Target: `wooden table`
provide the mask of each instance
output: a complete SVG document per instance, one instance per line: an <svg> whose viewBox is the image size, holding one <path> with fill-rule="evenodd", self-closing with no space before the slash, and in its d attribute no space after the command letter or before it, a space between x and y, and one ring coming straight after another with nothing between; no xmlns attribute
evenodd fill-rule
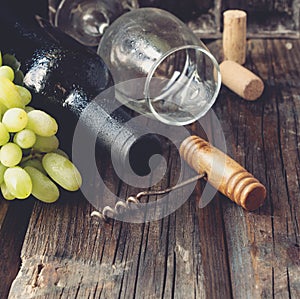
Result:
<svg viewBox="0 0 300 299"><path fill-rule="evenodd" d="M209 205L202 209L196 207L204 184L200 182L191 197L175 212L161 220L142 224L135 224L116 221L102 222L90 217L93 207L79 193L73 194L64 193L57 203L49 205L43 204L33 199L11 202L0 200L0 298L35 298L274 298L300 298L299 212L300 154L300 40L249 40L248 46L247 66L263 78L266 86L262 98L255 102L245 102L223 86L216 104L213 108L221 123L226 139L228 154L245 167L266 186L268 194L265 205L255 212L247 212L218 193ZM111 179L111 186L125 196L129 188ZM217 41L208 45L215 55L219 57L221 41ZM169 175L171 184L176 166ZM110 181L110 170L105 175Z"/></svg>

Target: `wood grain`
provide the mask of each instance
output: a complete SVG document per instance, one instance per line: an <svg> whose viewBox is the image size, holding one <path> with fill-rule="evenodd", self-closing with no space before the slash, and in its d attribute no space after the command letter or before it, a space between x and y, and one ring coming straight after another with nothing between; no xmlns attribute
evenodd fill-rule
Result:
<svg viewBox="0 0 300 299"><path fill-rule="evenodd" d="M202 213L201 221L207 229L203 232L196 216L198 212L193 200L185 203L178 211L161 220L145 224L131 224L114 221L107 223L99 223L89 217L92 207L80 197L72 199L63 198L59 204L49 205L36 204L33 213L22 251L22 267L11 289L10 298L26 297L43 298L86 298L95 296L101 298L157 298L174 297L181 298L187 294L197 298L202 297L206 298L208 294L230 296L230 284L228 279L224 243L224 234L222 228L222 216L217 202ZM119 195L130 192L125 186L119 186ZM216 276L220 285L217 289L211 282ZM207 250L206 241L214 246L214 251ZM173 160L173 171L178 165ZM212 212L215 217L209 217ZM198 245L203 243L203 249ZM170 175L168 179L173 180ZM107 176L111 175L108 171Z"/></svg>
<svg viewBox="0 0 300 299"><path fill-rule="evenodd" d="M6 298L9 292L10 287L18 272L21 264L21 260L20 255L23 242L32 210L33 204L33 200L23 201L8 202L1 198L0 205L0 262L1 266L0 279L0 298Z"/></svg>
<svg viewBox="0 0 300 299"><path fill-rule="evenodd" d="M184 159L196 172L200 174L204 173L207 181L222 194L223 194L248 211L254 211L263 205L266 195L266 188L244 168L234 160L227 155L199 136L194 135L185 139L180 146L180 154Z"/></svg>
<svg viewBox="0 0 300 299"><path fill-rule="evenodd" d="M248 66L262 77L267 87L261 99L256 103L238 102L239 98L233 94L229 96L225 87L221 92L222 106L216 106L217 115L229 115L228 119L223 122L223 129L225 133L229 152L241 163L267 186L268 194L267 203L256 213L245 213L236 209L226 201L223 207L224 219L228 249L233 294L235 298L260 297L265 298L298 298L300 290L299 279L299 222L299 173L300 168L299 155L299 115L300 111L299 92L299 68L300 64L299 47L299 41L271 41L254 40L249 42L247 62Z"/></svg>

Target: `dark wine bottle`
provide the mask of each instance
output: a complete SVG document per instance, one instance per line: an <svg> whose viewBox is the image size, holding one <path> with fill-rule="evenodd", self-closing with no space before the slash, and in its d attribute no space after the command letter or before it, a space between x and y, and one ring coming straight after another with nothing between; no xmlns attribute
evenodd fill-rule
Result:
<svg viewBox="0 0 300 299"><path fill-rule="evenodd" d="M95 52L81 45L58 29L51 26L49 22L38 17L36 23L30 24L18 17L7 7L3 6L0 10L0 27L1 49L2 53L13 53L21 63L22 69L25 74L24 83L33 93L47 99L50 105L54 103L63 110L67 108L78 119L91 101L105 90L113 91L113 81L110 73L103 61ZM113 154L123 166L125 170L129 163L134 172L139 175L147 175L150 171L148 161L151 156L161 152L159 138L154 134L149 133L138 125L131 121L130 126L126 124L132 118L123 106L116 109L111 108L118 106L110 94L109 100L99 104L85 124L89 135L97 134L97 146L108 153L113 149ZM64 118L63 112L59 117Z"/></svg>

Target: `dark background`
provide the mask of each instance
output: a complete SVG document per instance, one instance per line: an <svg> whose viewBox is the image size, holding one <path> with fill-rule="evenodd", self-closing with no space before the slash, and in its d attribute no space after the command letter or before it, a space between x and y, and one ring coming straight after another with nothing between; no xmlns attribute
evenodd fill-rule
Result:
<svg viewBox="0 0 300 299"><path fill-rule="evenodd" d="M224 10L231 9L241 9L247 11L248 17L248 37L286 37L299 38L299 10L300 0L252 0L248 1L234 0L186 0L182 1L176 0L138 0L140 7L151 6L165 9L171 12L188 24L199 37L204 38L221 38L222 28L222 14ZM37 14L48 19L48 0L28 0L23 2L21 7L19 0L1 1L2 5L7 5L13 8L16 13L30 22L34 21L33 15ZM49 0L54 7L60 0Z"/></svg>

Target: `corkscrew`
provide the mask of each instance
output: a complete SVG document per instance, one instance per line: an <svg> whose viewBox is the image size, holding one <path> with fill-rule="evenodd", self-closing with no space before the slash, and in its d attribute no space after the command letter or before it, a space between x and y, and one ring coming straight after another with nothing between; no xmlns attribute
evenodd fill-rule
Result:
<svg viewBox="0 0 300 299"><path fill-rule="evenodd" d="M131 204L134 204L136 208L140 202L140 198L147 196L152 196L163 195L175 190L181 188L198 180L205 177L206 173L204 172L181 183L163 190L154 191L144 191L140 192L136 195L132 196L130 196L124 201L119 200L115 205L114 208L113 208L109 206L105 206L102 211L102 212L97 211L93 211L90 216L96 216L105 220L109 219L109 213L112 215L122 213L122 209L127 209L131 208Z"/></svg>
<svg viewBox="0 0 300 299"><path fill-rule="evenodd" d="M227 155L203 139L197 136L190 136L181 143L179 151L181 157L199 174L179 184L164 190L154 191L143 191L134 196L130 196L124 201L118 201L114 207L107 206L101 211L93 211L90 216L95 216L105 220L130 208L133 206L137 208L140 202L140 198L145 196L164 195L176 189L182 188L186 185L204 178L208 182L220 192L249 212L257 209L263 204L266 197L266 189L264 185L260 183L257 179L238 163Z"/></svg>

